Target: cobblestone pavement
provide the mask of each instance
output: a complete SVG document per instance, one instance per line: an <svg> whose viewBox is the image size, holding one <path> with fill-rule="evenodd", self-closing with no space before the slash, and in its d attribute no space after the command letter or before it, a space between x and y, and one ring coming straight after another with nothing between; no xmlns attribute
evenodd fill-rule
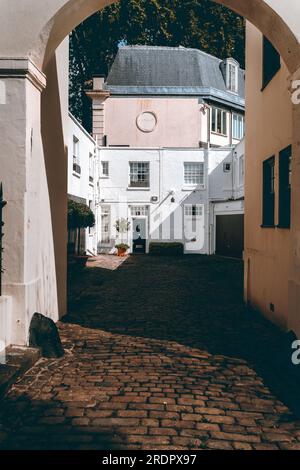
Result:
<svg viewBox="0 0 300 470"><path fill-rule="evenodd" d="M279 339L279 332L265 321L244 307L242 301L242 265L239 261L190 256L179 258L129 257L116 271L107 269L110 260L105 260L105 269L98 267L71 276L69 315L59 326L66 354L59 360L41 359L10 391L0 406L0 449L178 449L300 449L300 424L274 392L276 379L266 360L267 352Z"/></svg>

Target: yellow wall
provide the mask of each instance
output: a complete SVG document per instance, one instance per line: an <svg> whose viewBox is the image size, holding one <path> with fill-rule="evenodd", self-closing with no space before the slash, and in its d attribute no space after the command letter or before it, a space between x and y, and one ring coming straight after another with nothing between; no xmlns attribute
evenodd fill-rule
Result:
<svg viewBox="0 0 300 470"><path fill-rule="evenodd" d="M253 306L261 311L270 319L284 328L287 328L288 313L289 244L290 238L290 230L275 228L261 228L262 218L262 162L275 154L276 159L276 190L275 223L278 224L278 155L280 151L292 143L292 105L290 95L288 91L288 70L281 59L281 70L262 92L262 35L252 24L248 23L247 28L246 63L247 76L246 83L246 155L245 210L246 214L245 223L245 297ZM275 307L275 313L270 308L271 302Z"/></svg>

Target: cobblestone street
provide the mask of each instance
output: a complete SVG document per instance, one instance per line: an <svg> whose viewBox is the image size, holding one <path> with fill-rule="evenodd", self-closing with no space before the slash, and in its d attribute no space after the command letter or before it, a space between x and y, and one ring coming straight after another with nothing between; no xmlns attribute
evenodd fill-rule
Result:
<svg viewBox="0 0 300 470"><path fill-rule="evenodd" d="M268 353L279 340L281 333L255 313L244 307L242 297L242 283L243 267L240 261L195 256L174 258L136 256L124 260L123 264L116 263L116 258L105 257L81 273L73 274L69 280L69 313L59 327L66 354L62 359L41 359L9 392L0 405L0 449L199 449L300 449L300 425L285 404L281 378L277 376L268 361Z"/></svg>

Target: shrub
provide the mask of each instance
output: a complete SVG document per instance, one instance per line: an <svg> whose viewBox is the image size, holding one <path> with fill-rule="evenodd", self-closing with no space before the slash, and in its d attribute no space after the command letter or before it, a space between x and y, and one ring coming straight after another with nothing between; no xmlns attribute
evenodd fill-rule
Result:
<svg viewBox="0 0 300 470"><path fill-rule="evenodd" d="M182 243L176 242L151 242L149 246L149 254L153 255L168 256L182 256L184 253L184 246Z"/></svg>
<svg viewBox="0 0 300 470"><path fill-rule="evenodd" d="M68 229L76 229L92 227L95 225L95 217L93 212L87 205L73 201L74 200L68 200Z"/></svg>
<svg viewBox="0 0 300 470"><path fill-rule="evenodd" d="M77 234L77 251L79 255L80 253L81 233L81 229L92 227L95 225L95 217L93 211L86 205L82 203L78 203L72 200L68 200L68 224L69 240L70 238L70 230L76 230ZM70 246L70 250L75 251L75 243L73 247Z"/></svg>

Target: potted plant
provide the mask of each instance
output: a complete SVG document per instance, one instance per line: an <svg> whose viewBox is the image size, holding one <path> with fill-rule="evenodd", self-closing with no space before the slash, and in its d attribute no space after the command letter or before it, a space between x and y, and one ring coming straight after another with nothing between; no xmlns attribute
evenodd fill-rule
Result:
<svg viewBox="0 0 300 470"><path fill-rule="evenodd" d="M121 244L117 244L116 247L118 251L118 255L119 257L123 257L125 256L128 249L129 249L129 245L128 245L125 243L119 243Z"/></svg>
<svg viewBox="0 0 300 470"><path fill-rule="evenodd" d="M75 260L79 267L85 267L87 261L89 257L85 251L81 252L81 230L87 228L95 226L95 217L93 212L87 205L70 200L68 202L68 226L69 242L70 240L70 234L72 230L76 230L76 242L74 245L74 256ZM76 245L77 243L77 251L76 249Z"/></svg>
<svg viewBox="0 0 300 470"><path fill-rule="evenodd" d="M115 246L118 251L118 256L125 256L126 252L130 248L128 244L124 242L124 235L126 232L127 234L130 229L130 221L127 219L121 218L116 221L115 226L117 232L121 237L121 243L120 243L116 245Z"/></svg>

